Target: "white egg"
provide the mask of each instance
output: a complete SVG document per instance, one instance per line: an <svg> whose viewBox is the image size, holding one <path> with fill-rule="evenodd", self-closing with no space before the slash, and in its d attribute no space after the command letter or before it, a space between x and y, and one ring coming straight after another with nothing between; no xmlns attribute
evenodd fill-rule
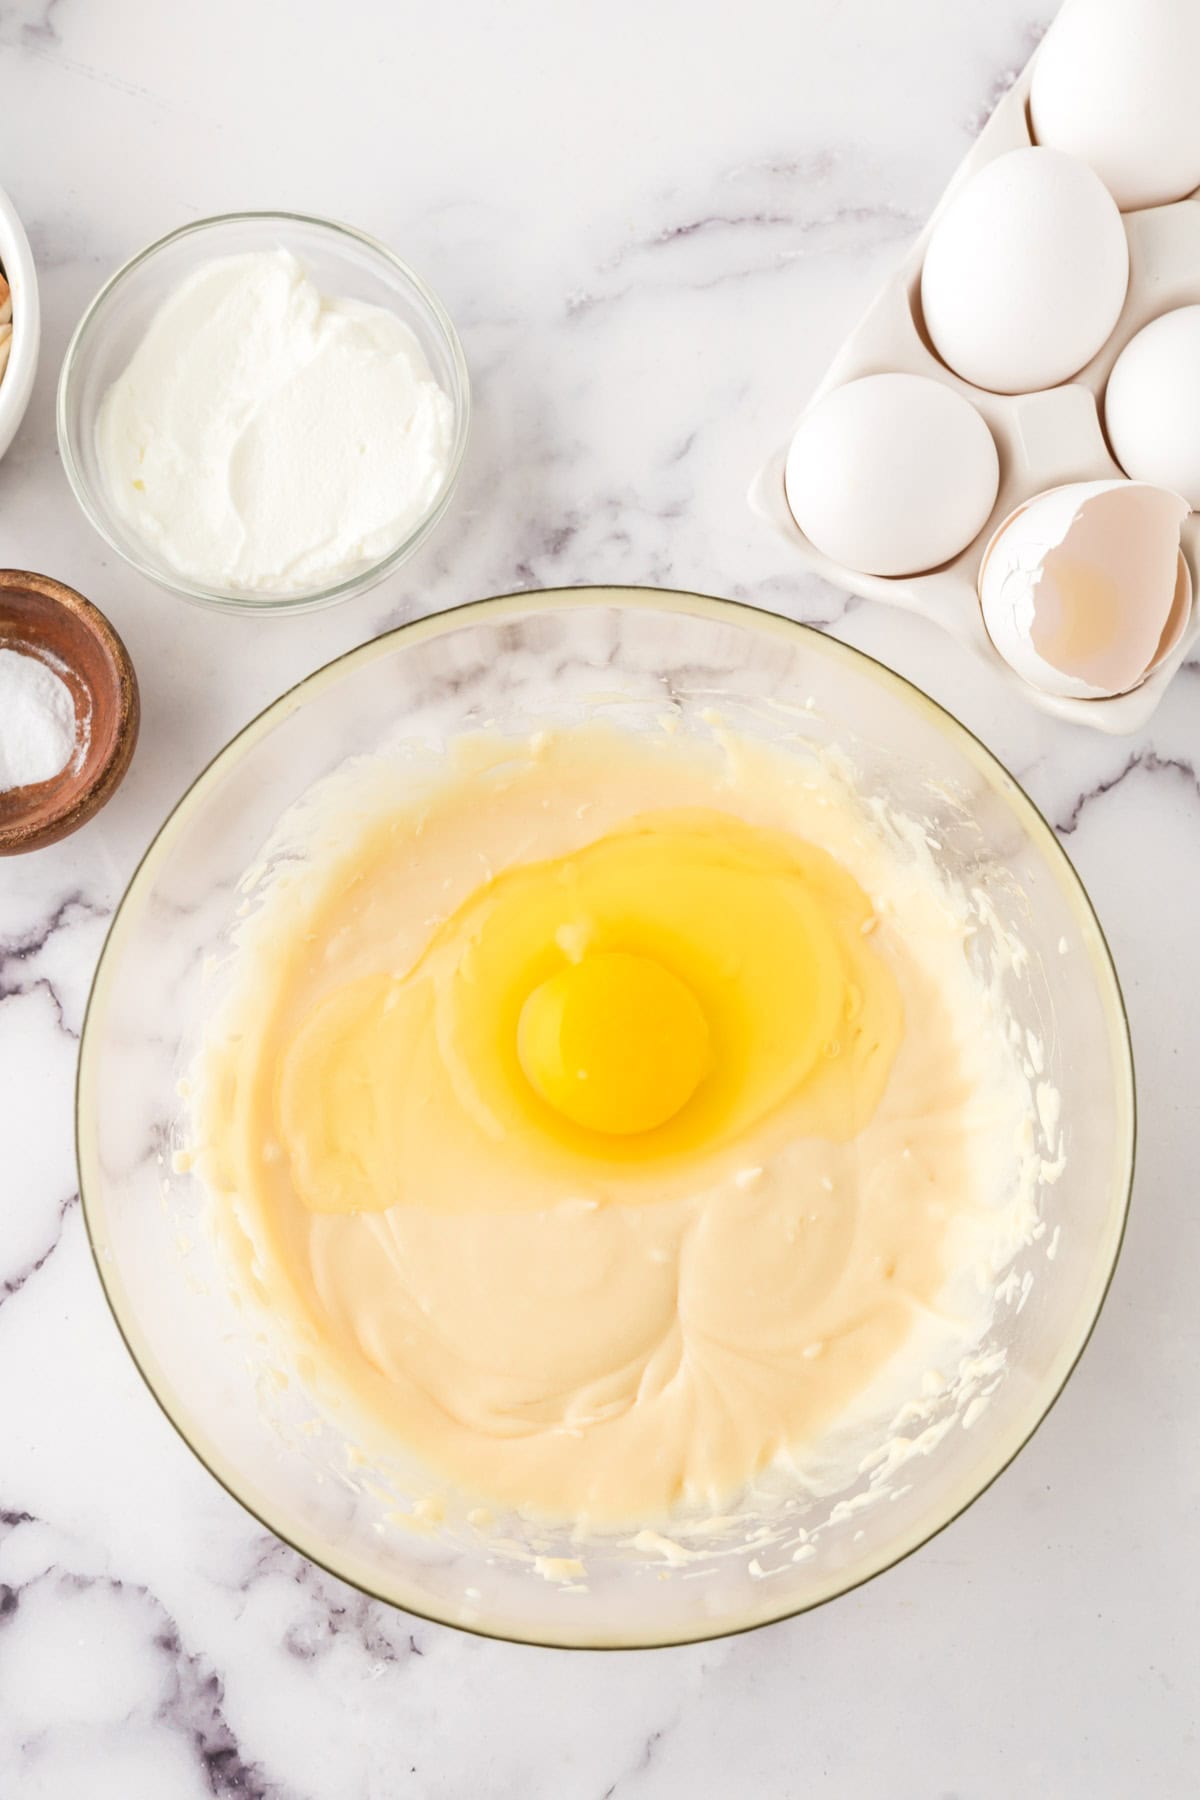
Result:
<svg viewBox="0 0 1200 1800"><path fill-rule="evenodd" d="M1047 694L1088 699L1106 698L1134 689L1175 646L1191 608L1191 575L1179 547L1180 528L1189 508L1179 495L1140 483L1104 480L1066 485L1040 494L1009 515L990 540L979 574L979 594L986 628L997 651L1025 680Z"/></svg>
<svg viewBox="0 0 1200 1800"><path fill-rule="evenodd" d="M1034 64L1030 102L1031 123L1038 143L1073 154L1091 165L1124 211L1175 201L1200 186L1200 106L1196 94L1200 69L1200 7L1195 0L1069 0L1044 41Z"/></svg>
<svg viewBox="0 0 1200 1800"><path fill-rule="evenodd" d="M954 558L980 533L990 514L998 491L999 461L991 431L974 406L946 383L904 372L865 376L829 392L811 408L798 427L786 459L785 488L789 506L802 531L825 556L857 572L894 577L926 571Z"/></svg>
<svg viewBox="0 0 1200 1800"><path fill-rule="evenodd" d="M1191 305L1166 313L1146 326L1129 341L1114 365L1105 393L1105 423L1114 456L1128 475L1135 479L1171 489L1182 495L1194 511L1200 509L1200 305Z"/></svg>
<svg viewBox="0 0 1200 1800"><path fill-rule="evenodd" d="M1128 244L1117 206L1100 180L1086 164L1052 149L1021 148L1000 156L981 167L952 200L933 228L922 271L921 299L926 329L939 356L962 378L982 388L1015 394L1054 386L1072 377L1099 351L1117 323L1128 285Z"/></svg>

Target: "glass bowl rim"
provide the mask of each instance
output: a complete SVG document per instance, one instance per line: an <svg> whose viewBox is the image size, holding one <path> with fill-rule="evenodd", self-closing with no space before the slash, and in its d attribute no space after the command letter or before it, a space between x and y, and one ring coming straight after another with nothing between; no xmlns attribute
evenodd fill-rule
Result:
<svg viewBox="0 0 1200 1800"><path fill-rule="evenodd" d="M156 1405L204 1469L255 1522L294 1552L372 1600L422 1620L490 1640L556 1650L607 1651L672 1648L735 1637L800 1616L842 1598L904 1562L963 1516L1017 1459L1055 1407L1088 1346L1112 1285L1124 1242L1132 1196L1138 1133L1137 1096L1129 1016L1110 947L1086 886L1047 819L1004 764L971 729L917 685L871 655L813 626L745 602L678 589L657 589L634 584L601 584L511 592L470 601L406 622L335 657L303 677L258 712L215 753L174 802L144 850L110 919L91 984L81 1027L75 1086L75 1143L81 1207L90 1251L105 1300L123 1343ZM278 715L298 710L309 688L333 685L358 666L388 654L401 641L437 637L477 617L482 619L606 604L642 611L700 612L784 637L801 635L834 659L855 667L924 715L963 750L977 769L989 776L1047 856L1095 931L1092 974L1110 987L1113 1040L1128 1102L1128 1132L1118 1163L1119 1217L1093 1311L1071 1346L1053 1392L1036 1397L1034 1416L983 1482L934 1526L914 1529L901 1548L854 1579L817 1598L745 1621L671 1636L635 1635L621 1641L541 1637L461 1621L391 1598L343 1566L324 1547L312 1548L272 1523L239 1493L234 1471L226 1478L193 1440L186 1423L174 1413L140 1358L108 1281L89 1206L83 1153L85 1081L90 1060L90 1028L113 939L126 909L186 821L190 806L229 764L249 751Z"/></svg>
<svg viewBox="0 0 1200 1800"><path fill-rule="evenodd" d="M322 608L348 598L383 580L409 558L442 518L453 495L463 465L471 424L470 376L457 329L439 296L409 264L376 237L341 221L287 210L255 210L212 215L185 223L151 242L121 264L92 297L73 331L64 356L56 392L56 434L63 467L76 502L94 530L123 561L153 583L184 600L211 608L254 615L286 614ZM446 348L454 374L455 391L449 395L454 411L454 435L445 479L435 501L402 540L383 557L343 580L309 592L262 597L186 581L123 546L112 534L75 457L68 417L68 402L80 357L103 306L134 272L174 244L223 226L279 223L310 228L357 243L407 281Z"/></svg>

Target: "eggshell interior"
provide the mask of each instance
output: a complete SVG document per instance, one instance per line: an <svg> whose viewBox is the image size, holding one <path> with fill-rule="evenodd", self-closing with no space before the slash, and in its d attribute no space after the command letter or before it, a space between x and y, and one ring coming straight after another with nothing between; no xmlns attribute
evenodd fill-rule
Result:
<svg viewBox="0 0 1200 1800"><path fill-rule="evenodd" d="M1176 588L1170 612L1148 673L1152 673L1170 657L1181 643L1193 607L1193 587L1190 567L1181 549L1178 555Z"/></svg>
<svg viewBox="0 0 1200 1800"><path fill-rule="evenodd" d="M998 651L1027 681L1054 694L1092 699L1122 694L1137 686L1160 657L1181 592L1179 530L1189 510L1179 495L1139 484L1109 481L1068 485L1032 500L1002 525L990 544L980 575L980 599L987 628Z"/></svg>

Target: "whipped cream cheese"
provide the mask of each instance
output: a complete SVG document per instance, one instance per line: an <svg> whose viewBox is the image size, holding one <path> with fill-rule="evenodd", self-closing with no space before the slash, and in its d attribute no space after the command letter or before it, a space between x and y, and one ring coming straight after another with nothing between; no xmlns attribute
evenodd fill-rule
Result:
<svg viewBox="0 0 1200 1800"><path fill-rule="evenodd" d="M393 313L355 299L323 297L292 253L280 249L217 259L198 268L164 301L125 370L105 394L97 422L97 450L116 511L134 535L182 577L208 587L249 593L296 594L333 585L386 556L414 528L437 497L449 466L453 429L452 403L436 381L413 332Z"/></svg>
<svg viewBox="0 0 1200 1800"><path fill-rule="evenodd" d="M980 909L938 872L919 823L870 813L830 760L813 765L723 733L713 742L580 726L523 742L482 732L447 757L367 758L307 797L247 879L247 908L193 1080L192 1149L236 1293L262 1308L264 1337L320 1407L350 1422L372 1481L399 1456L416 1459L418 1488L582 1530L655 1530L758 1504L757 1491L842 1492L857 1468L872 1484L830 1514L835 1523L874 1501L909 1459L927 1454L957 1417L974 1423L1003 1369L982 1354L1009 1262L1036 1230L1040 1158L1033 1087L1007 1016L965 955ZM425 989L439 1026L421 1032L408 975L442 981L430 934L449 949L444 973L465 972L464 1004L493 996L488 932L460 938L462 910L484 881L491 929L501 920L499 883L548 868L552 926L560 890L599 906L584 859L651 810L697 818L716 804L726 820L819 844L874 907L853 928L898 987L904 1028L885 1087L849 1137L802 1116L806 1090L747 1123L730 1144L706 1138L674 1162L570 1163L516 1112L486 1131L460 1101L470 1087L468 1045L501 1039L495 1007L474 1014L476 1039L449 988ZM335 1136L379 1199L311 1203L320 1120L339 1095ZM379 1017L358 1007L382 970L391 988ZM690 931L714 912L707 888L688 915ZM855 975L857 1019L871 996L865 968ZM543 916L522 888L519 920Z"/></svg>

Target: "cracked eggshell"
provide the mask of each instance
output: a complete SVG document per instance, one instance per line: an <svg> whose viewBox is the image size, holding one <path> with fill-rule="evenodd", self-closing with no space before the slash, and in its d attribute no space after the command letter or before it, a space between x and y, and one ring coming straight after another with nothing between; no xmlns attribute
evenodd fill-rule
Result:
<svg viewBox="0 0 1200 1800"><path fill-rule="evenodd" d="M985 625L995 649L1022 678L1046 694L1079 699L1108 699L1137 687L1176 644L1191 610L1191 574L1179 547L1180 529L1189 509L1185 500L1168 490L1130 481L1102 480L1053 488L1017 508L992 535L981 565L978 588Z"/></svg>

